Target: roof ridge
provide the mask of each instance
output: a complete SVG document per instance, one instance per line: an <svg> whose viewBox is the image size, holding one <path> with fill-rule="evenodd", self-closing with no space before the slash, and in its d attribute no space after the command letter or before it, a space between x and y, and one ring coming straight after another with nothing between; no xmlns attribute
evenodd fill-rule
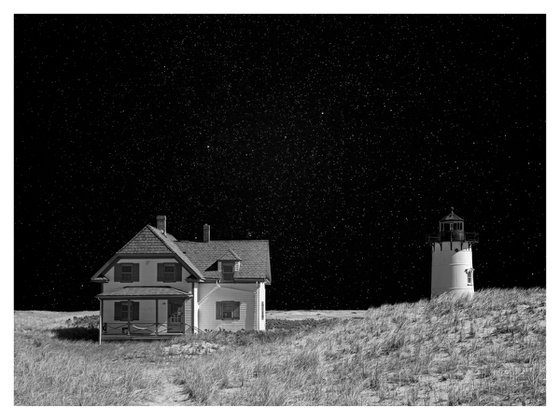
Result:
<svg viewBox="0 0 560 420"><path fill-rule="evenodd" d="M227 249L225 253L218 258L217 261L222 260L224 259L222 258L228 254L229 254L234 257L237 261L242 261L242 260L237 253L236 253L230 248Z"/></svg>
<svg viewBox="0 0 560 420"><path fill-rule="evenodd" d="M176 255L180 258L184 260L187 264L195 273L198 276L202 279L204 279L204 276L196 266L186 255L183 251L179 249L177 245L174 244L175 241L171 242L171 240L158 231L158 229L150 225L147 225L148 227L158 238L172 253ZM175 249L170 245L174 245L178 249Z"/></svg>
<svg viewBox="0 0 560 420"><path fill-rule="evenodd" d="M225 240L212 240L208 242L198 241L182 240L178 240L175 242L184 243L205 244L209 244L217 242L269 242L269 240L267 239L229 239Z"/></svg>

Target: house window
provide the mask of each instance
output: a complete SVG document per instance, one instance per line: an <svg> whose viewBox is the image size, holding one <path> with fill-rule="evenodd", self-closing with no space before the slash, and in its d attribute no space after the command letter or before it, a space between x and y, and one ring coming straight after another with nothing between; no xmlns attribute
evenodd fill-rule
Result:
<svg viewBox="0 0 560 420"><path fill-rule="evenodd" d="M261 302L261 319L264 320L265 314L265 306L264 302Z"/></svg>
<svg viewBox="0 0 560 420"><path fill-rule="evenodd" d="M216 302L216 320L240 320L240 302L230 301L222 301L220 302Z"/></svg>
<svg viewBox="0 0 560 420"><path fill-rule="evenodd" d="M173 263L158 263L158 281L163 282L181 282L181 268L179 264Z"/></svg>
<svg viewBox="0 0 560 420"><path fill-rule="evenodd" d="M115 282L139 282L139 263L119 263L121 264L116 264L115 269Z"/></svg>
<svg viewBox="0 0 560 420"><path fill-rule="evenodd" d="M121 282L132 282L132 265L130 264L122 264L121 271Z"/></svg>
<svg viewBox="0 0 560 420"><path fill-rule="evenodd" d="M222 279L225 281L233 281L234 277L234 271L235 263L231 261L223 261L221 265L222 267Z"/></svg>
<svg viewBox="0 0 560 420"><path fill-rule="evenodd" d="M174 281L175 275L175 269L174 265L170 264L165 264L164 267L164 281L168 281L170 282Z"/></svg>
<svg viewBox="0 0 560 420"><path fill-rule="evenodd" d="M120 302L115 302L114 311L114 319L117 321L135 321L139 320L139 302L124 301Z"/></svg>

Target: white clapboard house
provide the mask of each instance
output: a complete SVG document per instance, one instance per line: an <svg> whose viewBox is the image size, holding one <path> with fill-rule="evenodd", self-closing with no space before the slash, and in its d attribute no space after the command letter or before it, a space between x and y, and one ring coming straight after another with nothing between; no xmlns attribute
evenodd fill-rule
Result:
<svg viewBox="0 0 560 420"><path fill-rule="evenodd" d="M157 216L157 227L147 225L141 230L95 273L91 280L101 284L102 290L97 296L100 302L100 341L115 339L155 339L208 330L265 330L265 286L271 283L269 244L267 240L210 240L210 226L203 225L203 242L179 241L166 230L166 216Z"/></svg>

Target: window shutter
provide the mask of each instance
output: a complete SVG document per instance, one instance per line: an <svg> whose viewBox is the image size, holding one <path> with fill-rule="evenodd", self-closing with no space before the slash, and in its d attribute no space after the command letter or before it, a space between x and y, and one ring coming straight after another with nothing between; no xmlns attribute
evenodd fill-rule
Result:
<svg viewBox="0 0 560 420"><path fill-rule="evenodd" d="M139 282L139 265L138 263L134 263L132 266L132 281L135 282Z"/></svg>
<svg viewBox="0 0 560 420"><path fill-rule="evenodd" d="M117 282L121 282L122 272L122 267L120 264L116 264L115 266L114 273L114 281Z"/></svg>
<svg viewBox="0 0 560 420"><path fill-rule="evenodd" d="M121 321L122 319L122 307L121 302L115 302L114 305L114 319L117 321Z"/></svg>
<svg viewBox="0 0 560 420"><path fill-rule="evenodd" d="M181 282L181 280L182 266L178 263L176 264L175 265L175 282Z"/></svg>
<svg viewBox="0 0 560 420"><path fill-rule="evenodd" d="M133 308L132 320L139 320L139 302L132 302Z"/></svg>
<svg viewBox="0 0 560 420"><path fill-rule="evenodd" d="M233 310L232 317L234 319L240 319L240 302L232 302L233 306Z"/></svg>
<svg viewBox="0 0 560 420"><path fill-rule="evenodd" d="M159 282L163 282L164 280L164 264L162 263L158 263L157 268L157 281Z"/></svg>
<svg viewBox="0 0 560 420"><path fill-rule="evenodd" d="M222 318L222 302L216 302L216 318L217 320L221 320Z"/></svg>

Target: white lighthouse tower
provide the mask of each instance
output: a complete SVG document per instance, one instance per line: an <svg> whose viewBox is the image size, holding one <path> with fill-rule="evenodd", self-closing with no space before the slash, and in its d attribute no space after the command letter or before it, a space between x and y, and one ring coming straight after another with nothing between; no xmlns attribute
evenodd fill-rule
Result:
<svg viewBox="0 0 560 420"><path fill-rule="evenodd" d="M443 293L448 292L458 296L472 296L474 292L472 253L473 244L478 243L478 234L474 232L464 232L464 219L455 214L452 206L451 213L439 221L439 233L427 237L432 249L431 296L434 297Z"/></svg>

